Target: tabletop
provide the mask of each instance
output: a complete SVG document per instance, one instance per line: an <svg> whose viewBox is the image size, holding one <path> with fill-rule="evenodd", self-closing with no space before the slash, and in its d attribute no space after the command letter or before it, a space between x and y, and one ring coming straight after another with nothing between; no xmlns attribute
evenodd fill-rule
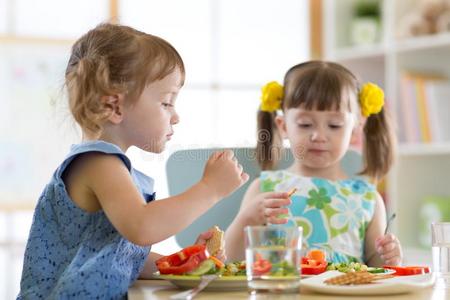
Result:
<svg viewBox="0 0 450 300"><path fill-rule="evenodd" d="M216 300L227 299L269 299L292 300L296 299L307 300L349 299L349 296L329 295L315 293L302 288L299 294L278 295L269 294L251 295L246 291L225 291L221 292L201 291L194 299L212 299ZM150 299L154 300L165 299L170 299L170 296L182 291L169 282L164 280L139 280L128 290L128 300L139 300ZM425 288L417 292L397 295L389 295L369 297L375 299L381 297L385 300L450 300L450 290L436 287ZM368 296L351 296L352 300L368 299Z"/></svg>

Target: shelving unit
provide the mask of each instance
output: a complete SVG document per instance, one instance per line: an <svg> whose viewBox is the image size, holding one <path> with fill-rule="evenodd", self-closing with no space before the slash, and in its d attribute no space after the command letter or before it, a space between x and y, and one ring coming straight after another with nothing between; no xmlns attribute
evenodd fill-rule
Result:
<svg viewBox="0 0 450 300"><path fill-rule="evenodd" d="M397 39L395 32L400 20L419 0L379 0L381 11L381 32L379 40L376 44L365 46L352 46L349 38L352 10L357 0L324 0L323 9L323 31L324 59L341 63L353 71L363 82L372 81L382 86L386 94L387 106L396 121L397 128L401 128L397 118L402 112L400 106L400 81L403 71L414 71L438 73L450 77L450 32L404 39ZM399 146L397 160L387 179L387 207L388 211L397 213L397 219L393 229L401 241L405 251L405 263L424 263L431 264L431 248L421 248L418 238L419 226L418 218L422 202L425 196L433 195L450 196L450 141L443 143L420 143L412 144L401 142Z"/></svg>

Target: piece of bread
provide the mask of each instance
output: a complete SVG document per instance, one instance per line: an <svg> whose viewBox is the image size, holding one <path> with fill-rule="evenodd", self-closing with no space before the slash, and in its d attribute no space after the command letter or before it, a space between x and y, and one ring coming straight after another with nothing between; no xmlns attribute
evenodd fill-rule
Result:
<svg viewBox="0 0 450 300"><path fill-rule="evenodd" d="M350 272L345 274L330 278L324 281L325 284L334 285L352 285L365 284L370 283L374 281L384 279L391 278L394 276L391 274L374 274L364 271L359 272Z"/></svg>
<svg viewBox="0 0 450 300"><path fill-rule="evenodd" d="M216 256L218 252L220 252L224 247L224 232L217 226L215 226L210 229L213 233L212 237L206 241L206 246L208 251L211 256Z"/></svg>

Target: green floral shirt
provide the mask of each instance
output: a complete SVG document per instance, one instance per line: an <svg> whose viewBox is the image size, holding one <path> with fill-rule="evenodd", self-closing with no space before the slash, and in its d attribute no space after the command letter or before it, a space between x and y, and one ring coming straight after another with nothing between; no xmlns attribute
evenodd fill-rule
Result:
<svg viewBox="0 0 450 300"><path fill-rule="evenodd" d="M265 171L260 174L261 192L278 191L286 192L297 187L296 193L291 198L293 203L288 207L292 216L287 225L291 226L295 224L303 228L303 246L310 249L323 249L327 254L327 260L334 262L364 262L364 240L367 227L374 214L376 190L375 186L360 178L352 178L335 181L320 178L299 176L290 172L282 170L283 171Z"/></svg>

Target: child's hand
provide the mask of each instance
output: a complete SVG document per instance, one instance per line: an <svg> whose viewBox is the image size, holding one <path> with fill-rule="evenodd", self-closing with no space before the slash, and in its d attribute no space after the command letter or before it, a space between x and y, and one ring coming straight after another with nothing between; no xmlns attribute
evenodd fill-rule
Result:
<svg viewBox="0 0 450 300"><path fill-rule="evenodd" d="M255 197L256 198L247 205L252 206L241 209L242 212L247 214L244 218L248 219L251 225L258 225L270 223L273 224L283 224L289 221L285 218L279 216L282 215L287 215L289 212L288 208L284 207L291 204L291 201L289 197L287 192L265 192L267 193L262 193Z"/></svg>
<svg viewBox="0 0 450 300"><path fill-rule="evenodd" d="M195 242L195 244L206 245L206 243L211 237L212 239L213 233L211 229L207 231L200 234L197 238ZM215 257L216 257L223 262L226 260L225 248L223 247L220 251L216 253Z"/></svg>
<svg viewBox="0 0 450 300"><path fill-rule="evenodd" d="M400 265L402 260L402 249L399 241L395 235L389 233L389 234L380 237L376 239L375 244L376 250L378 254L379 254L385 265L390 265L394 266L396 265Z"/></svg>
<svg viewBox="0 0 450 300"><path fill-rule="evenodd" d="M233 151L229 150L213 153L206 164L202 180L209 187L214 191L219 198L223 198L227 196L247 181L249 177L243 170L242 166L238 162L234 155Z"/></svg>

